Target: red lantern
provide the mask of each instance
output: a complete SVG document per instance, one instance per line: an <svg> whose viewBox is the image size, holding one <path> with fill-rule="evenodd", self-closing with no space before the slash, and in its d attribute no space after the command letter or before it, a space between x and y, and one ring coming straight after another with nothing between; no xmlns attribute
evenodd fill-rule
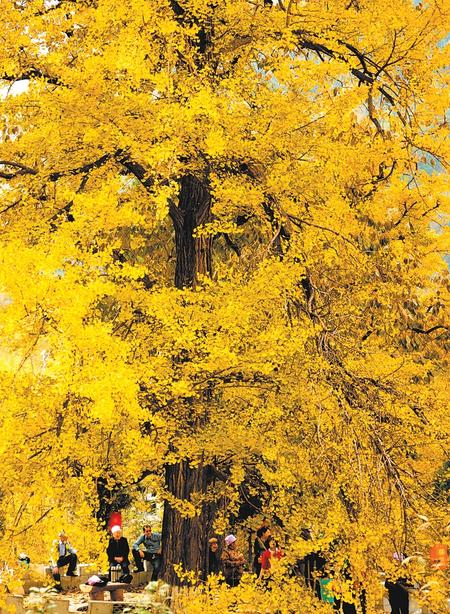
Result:
<svg viewBox="0 0 450 614"><path fill-rule="evenodd" d="M448 564L448 546L444 544L435 544L430 550L430 558L433 565L436 569L443 569L447 568Z"/></svg>
<svg viewBox="0 0 450 614"><path fill-rule="evenodd" d="M122 528L122 517L120 512L112 512L110 516L108 524L108 528L109 530L114 526L118 526Z"/></svg>

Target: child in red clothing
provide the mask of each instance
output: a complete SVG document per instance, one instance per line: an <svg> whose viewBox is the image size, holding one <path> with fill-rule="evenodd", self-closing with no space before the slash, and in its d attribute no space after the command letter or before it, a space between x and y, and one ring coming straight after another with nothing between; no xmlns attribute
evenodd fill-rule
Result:
<svg viewBox="0 0 450 614"><path fill-rule="evenodd" d="M270 578L271 574L278 566L279 561L283 555L281 549L277 546L277 542L274 538L270 538L267 550L262 553L260 578L264 578L266 579Z"/></svg>

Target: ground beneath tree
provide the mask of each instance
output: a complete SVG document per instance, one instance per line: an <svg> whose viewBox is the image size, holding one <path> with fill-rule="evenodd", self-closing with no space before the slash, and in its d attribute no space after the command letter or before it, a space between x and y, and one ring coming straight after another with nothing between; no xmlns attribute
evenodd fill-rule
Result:
<svg viewBox="0 0 450 614"><path fill-rule="evenodd" d="M81 592L78 588L71 588L60 594L56 599L69 600L68 612L80 612L88 610L89 599L86 593ZM157 603L154 598L155 594L142 587L131 587L128 591L124 593L124 602L131 605L136 605L147 606L151 604L156 605ZM105 602L110 601L109 593L105 592Z"/></svg>

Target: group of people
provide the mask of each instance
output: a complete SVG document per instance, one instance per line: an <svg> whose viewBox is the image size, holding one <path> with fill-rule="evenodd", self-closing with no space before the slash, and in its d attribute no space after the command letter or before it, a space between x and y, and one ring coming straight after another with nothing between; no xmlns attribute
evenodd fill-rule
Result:
<svg viewBox="0 0 450 614"><path fill-rule="evenodd" d="M235 587L240 583L246 564L245 558L238 545L238 541L235 535L229 534L225 538L222 550L216 537L209 538L209 550L207 574L222 574L228 586ZM283 554L276 540L272 535L269 523L264 517L262 525L257 529L253 547L253 571L266 587L270 587L270 578L276 569ZM132 545L131 552L135 565L135 571L139 572L144 570L144 561L150 561L152 566L151 581L157 581L161 565L161 534L153 531L151 525L145 525L142 533ZM122 528L118 525L111 527L111 534L106 551L110 568L110 577L112 568L120 569L119 581L129 583L132 578L130 571L130 549L128 541L122 534ZM61 588L60 577L60 569L67 566L66 576L76 576L78 559L76 550L69 543L67 534L62 531L55 543L56 564L54 565L53 574L57 587ZM306 584L316 592L319 600L322 596L319 578L328 576L325 572L326 559L319 554L313 553L303 559L302 568ZM386 582L392 611L398 614L408 613L408 593L403 584L403 580L395 582ZM343 607L344 613L353 614L357 611L353 604L342 603L338 600L334 606ZM365 591L361 590L360 597L362 612L366 610ZM23 554L19 559L21 563L29 564L30 558ZM305 539L310 539L310 535L305 535Z"/></svg>
<svg viewBox="0 0 450 614"><path fill-rule="evenodd" d="M151 581L157 581L161 565L161 534L153 531L151 525L144 525L143 532L139 537L132 545L132 554L135 564L137 572L144 571L144 561L150 561L152 566L152 572ZM130 574L129 563L129 556L130 550L128 541L122 534L122 530L120 526L116 525L111 528L111 532L112 536L109 541L107 549L107 554L110 565L120 565L123 576L128 577Z"/></svg>
<svg viewBox="0 0 450 614"><path fill-rule="evenodd" d="M161 565L161 533L153 532L151 525L145 525L142 533L132 545L131 551L137 572L144 571L144 561L151 561L152 571L151 581L157 581ZM129 583L132 578L130 571L130 549L128 541L122 534L122 528L118 525L111 527L111 534L106 551L110 568L120 568L121 573L119 578L121 582ZM56 584L60 586L60 569L67 566L66 576L75 576L78 562L77 552L71 545L65 532L61 532L55 545L56 553L56 561L53 571L53 576Z"/></svg>
<svg viewBox="0 0 450 614"><path fill-rule="evenodd" d="M232 587L237 586L241 579L246 563L244 555L240 552L236 535L230 534L225 537L223 549L220 551L218 539L214 537L209 540L209 556L207 573L212 574L222 573L227 584ZM282 555L277 543L271 535L270 528L264 518L263 525L258 529L254 545L254 554L253 569L257 576L267 582ZM144 561L150 561L152 568L151 581L157 581L161 565L161 534L153 531L151 525L145 525L142 533L131 546L131 554L135 564L135 572L144 571ZM123 536L121 527L116 525L111 527L111 534L106 551L109 564L111 578L111 569L120 570L119 581L127 583L131 581L130 558L130 547L127 539ZM67 566L66 576L75 576L78 562L77 552L68 541L68 536L62 531L55 545L56 553L56 562L54 566L53 575L56 583L60 585L60 569Z"/></svg>
<svg viewBox="0 0 450 614"><path fill-rule="evenodd" d="M240 552L237 539L235 535L231 534L225 537L223 550L219 554L219 543L217 538L211 538L209 541L209 559L208 572L214 574L222 573L228 586L233 587L238 585L242 577L246 563L244 555ZM263 581L266 586L269 584L270 578L282 556L282 552L271 532L269 525L265 521L257 531L253 549L253 570L257 577Z"/></svg>
<svg viewBox="0 0 450 614"><path fill-rule="evenodd" d="M222 572L226 582L229 586L233 587L238 585L243 574L245 562L244 556L239 550L236 536L231 534L226 536L223 549L221 553L219 551L219 543L217 538L211 538L209 541L209 553L208 570L209 574L217 574Z"/></svg>

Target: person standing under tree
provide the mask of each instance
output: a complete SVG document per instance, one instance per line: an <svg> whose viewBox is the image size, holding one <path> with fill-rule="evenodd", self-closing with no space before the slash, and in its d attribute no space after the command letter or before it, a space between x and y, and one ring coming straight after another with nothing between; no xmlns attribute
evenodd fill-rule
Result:
<svg viewBox="0 0 450 614"><path fill-rule="evenodd" d="M408 614L409 610L409 594L403 578L394 581L390 581L386 580L385 585L388 591L388 598L391 609L391 614Z"/></svg>
<svg viewBox="0 0 450 614"><path fill-rule="evenodd" d="M266 550L269 538L270 538L270 528L267 526L261 526L257 531L255 540L254 545L254 551L253 568L256 575L259 578L261 570L262 554Z"/></svg>
<svg viewBox="0 0 450 614"><path fill-rule="evenodd" d="M402 577L399 577L394 580L386 580L385 585L388 591L388 598L391 609L391 614L408 614L409 610L409 600L408 585L406 577L402 573ZM404 570L406 555L404 552L394 552L393 559L399 564L399 568Z"/></svg>
<svg viewBox="0 0 450 614"><path fill-rule="evenodd" d="M267 586L271 576L275 571L277 569L279 562L283 555L281 550L278 546L276 541L273 537L269 539L268 548L262 553L261 560L261 565L260 576L265 582Z"/></svg>
<svg viewBox="0 0 450 614"><path fill-rule="evenodd" d="M208 564L208 574L218 574L221 570L221 561L219 555L219 546L217 538L213 538L209 539L209 546L208 557L209 555Z"/></svg>
<svg viewBox="0 0 450 614"><path fill-rule="evenodd" d="M229 534L225 539L225 548L222 553L221 558L225 580L229 587L237 587L243 574L243 568L245 561L243 554L237 550L237 538L233 535Z"/></svg>

